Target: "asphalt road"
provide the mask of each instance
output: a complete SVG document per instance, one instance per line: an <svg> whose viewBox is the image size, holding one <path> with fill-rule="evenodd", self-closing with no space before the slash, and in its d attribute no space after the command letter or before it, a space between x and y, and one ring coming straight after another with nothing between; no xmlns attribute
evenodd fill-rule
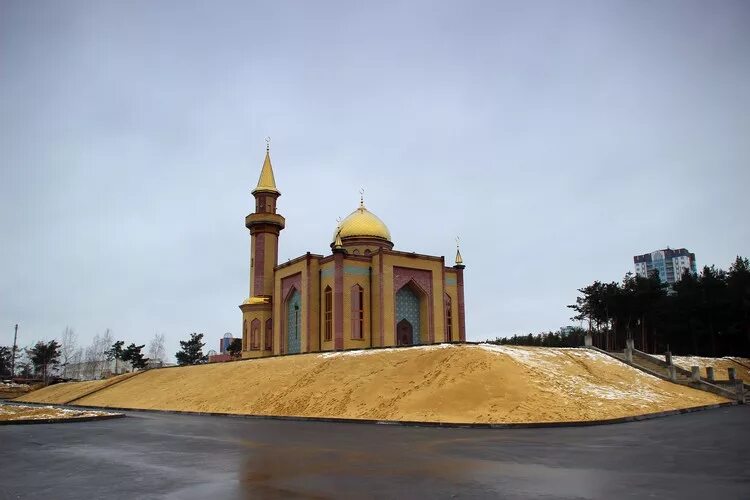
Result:
<svg viewBox="0 0 750 500"><path fill-rule="evenodd" d="M0 427L0 498L68 499L127 498L223 499L228 498L571 498L613 499L617 498L750 499L750 406L724 408L639 422L594 427L490 430L429 428L244 419L133 412L127 418L95 422Z"/></svg>

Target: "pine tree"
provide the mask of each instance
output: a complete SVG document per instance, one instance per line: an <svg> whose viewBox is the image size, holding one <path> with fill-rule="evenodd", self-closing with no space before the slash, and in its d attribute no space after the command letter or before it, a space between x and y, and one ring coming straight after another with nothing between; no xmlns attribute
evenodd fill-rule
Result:
<svg viewBox="0 0 750 500"><path fill-rule="evenodd" d="M202 342L203 334L192 333L190 337L187 341L180 341L181 350L177 352L175 356L178 364L181 365L190 365L201 364L207 362L208 356L203 354L202 349L206 344Z"/></svg>
<svg viewBox="0 0 750 500"><path fill-rule="evenodd" d="M131 365L134 370L139 369L144 369L147 365L148 359L142 354L142 350L146 344L138 346L133 342L124 349L122 353L122 357L123 361L129 361Z"/></svg>
<svg viewBox="0 0 750 500"><path fill-rule="evenodd" d="M51 372L59 363L59 359L61 354L60 345L55 339L47 343L40 341L35 344L31 349L27 349L27 355L31 363L34 367L36 373L42 373L43 381L46 383Z"/></svg>
<svg viewBox="0 0 750 500"><path fill-rule="evenodd" d="M242 348L242 339L237 338L232 340L232 341L228 347L227 350L231 357L235 358L239 358L241 354Z"/></svg>

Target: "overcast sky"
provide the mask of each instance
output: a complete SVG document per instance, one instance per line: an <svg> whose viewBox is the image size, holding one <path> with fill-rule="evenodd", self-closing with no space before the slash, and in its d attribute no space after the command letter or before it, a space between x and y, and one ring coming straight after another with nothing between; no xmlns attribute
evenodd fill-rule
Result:
<svg viewBox="0 0 750 500"><path fill-rule="evenodd" d="M633 269L632 256L670 246L696 252L698 264L727 268L737 254L750 255L750 5L747 1L429 2L7 1L0 0L0 343L12 344L14 323L20 323L20 345L56 337L70 325L84 344L109 327L117 339L146 343L157 332L165 332L170 355L190 332L204 332L212 349L225 332L241 333L239 305L248 295L249 237L243 218L254 207L250 193L258 178L268 134L285 227L280 238L280 262L310 252L326 253L337 220L355 209L363 186L367 206L389 225L396 249L438 255L453 263L456 235L461 235L465 272L468 340L477 340L515 333L555 329L568 324L577 289L595 280L618 280Z"/></svg>

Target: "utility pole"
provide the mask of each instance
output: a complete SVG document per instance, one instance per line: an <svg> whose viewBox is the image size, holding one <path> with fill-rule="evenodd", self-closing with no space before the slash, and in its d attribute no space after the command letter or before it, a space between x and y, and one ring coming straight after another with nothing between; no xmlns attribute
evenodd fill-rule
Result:
<svg viewBox="0 0 750 500"><path fill-rule="evenodd" d="M17 340L18 324L15 324L15 328L14 339L12 350L11 367L11 380L14 378L15 374L14 367L15 369L15 359L17 348Z"/></svg>

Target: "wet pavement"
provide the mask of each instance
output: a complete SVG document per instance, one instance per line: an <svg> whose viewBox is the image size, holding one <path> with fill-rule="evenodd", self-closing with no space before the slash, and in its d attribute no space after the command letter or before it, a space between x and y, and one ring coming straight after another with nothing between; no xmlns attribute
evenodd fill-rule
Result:
<svg viewBox="0 0 750 500"><path fill-rule="evenodd" d="M245 419L132 412L127 418L94 422L0 427L0 498L60 499L129 498L219 499L232 498L607 498L750 498L750 406L724 408L633 423L588 427L535 429L459 429Z"/></svg>

